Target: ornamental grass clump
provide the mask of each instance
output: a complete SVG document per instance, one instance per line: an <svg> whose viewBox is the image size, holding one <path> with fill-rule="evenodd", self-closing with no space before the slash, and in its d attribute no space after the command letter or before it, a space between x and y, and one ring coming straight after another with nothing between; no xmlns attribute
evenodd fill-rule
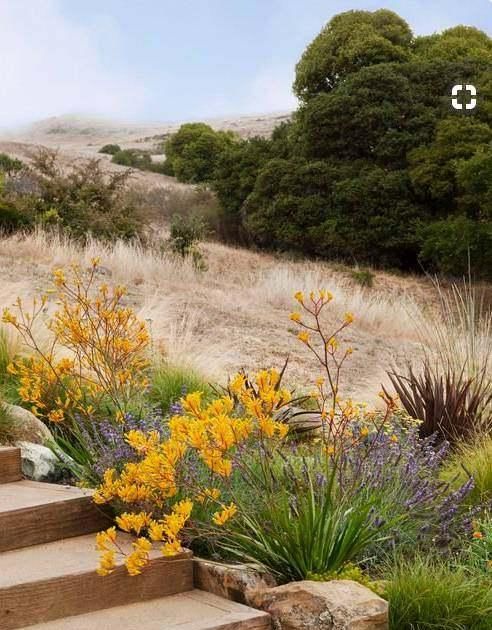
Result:
<svg viewBox="0 0 492 630"><path fill-rule="evenodd" d="M95 258L87 272L73 264L68 271L56 269L53 274L53 288L26 307L19 297L14 310L4 309L2 322L14 326L31 356L19 358L9 365L9 370L20 382L19 394L23 402L30 405L34 413L50 423L63 424L69 430L81 417L85 422L111 414L118 421L141 400L141 393L149 386L147 352L151 340L145 323L139 320L132 309L125 304L126 289L120 286L112 288L103 283L98 284L99 261ZM39 324L44 324L50 335L47 344L39 340L38 331ZM56 306L52 314L47 313L53 301Z"/></svg>

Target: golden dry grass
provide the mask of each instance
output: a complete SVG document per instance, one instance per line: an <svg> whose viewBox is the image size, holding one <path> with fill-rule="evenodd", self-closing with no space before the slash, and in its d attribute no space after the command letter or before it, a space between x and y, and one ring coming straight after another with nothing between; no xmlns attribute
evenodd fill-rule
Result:
<svg viewBox="0 0 492 630"><path fill-rule="evenodd" d="M333 323L347 311L355 313L356 323L346 332L345 341L355 349L345 376L346 394L370 400L378 390L388 368L419 352L417 322L425 316L425 305L433 294L430 282L378 272L373 289L365 289L357 285L348 272L325 263L288 261L267 255L210 242L204 245L208 267L207 272L196 272L191 265L157 249L120 242L109 245L90 240L84 248L65 238L38 231L33 234L6 237L0 240L0 307L10 306L19 294L24 300L48 287L51 268L76 263L87 267L93 257L100 257L106 282L123 283L129 287L129 300L141 316L149 321L156 349L163 348L171 360L196 367L212 379L225 380L227 375L241 367L252 370L262 367L281 366L286 357L291 357L286 380L291 384L313 382L317 374L308 351L294 338L288 315L294 306L292 295L297 290L307 291L323 287L332 291L335 296L329 316Z"/></svg>

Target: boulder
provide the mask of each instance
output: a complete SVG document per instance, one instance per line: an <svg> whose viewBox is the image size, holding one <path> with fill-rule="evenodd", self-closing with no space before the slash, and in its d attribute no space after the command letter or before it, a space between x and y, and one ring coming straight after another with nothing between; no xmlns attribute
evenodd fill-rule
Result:
<svg viewBox="0 0 492 630"><path fill-rule="evenodd" d="M262 591L270 587L276 586L275 580L268 574L260 571L255 567L243 564L225 564L199 558L194 558L194 583L196 588L239 603L248 604L250 592Z"/></svg>
<svg viewBox="0 0 492 630"><path fill-rule="evenodd" d="M257 591L249 603L269 613L275 630L388 630L388 603L364 586L349 580L334 580L326 582L308 581L295 582L262 591Z"/></svg>
<svg viewBox="0 0 492 630"><path fill-rule="evenodd" d="M13 423L13 429L17 440L38 444L43 444L53 440L53 435L46 425L31 412L19 406L7 403L3 403L8 415Z"/></svg>
<svg viewBox="0 0 492 630"><path fill-rule="evenodd" d="M25 441L20 441L15 444L21 449L21 454L22 472L26 477L35 481L48 481L52 482L57 480L60 475L60 470L58 465L59 461L53 452L48 448L42 445Z"/></svg>
<svg viewBox="0 0 492 630"><path fill-rule="evenodd" d="M316 411L311 411L296 407L286 407L279 412L276 417L277 420L287 423L289 426L290 431L299 434L304 434L315 435L319 433L323 425L320 413Z"/></svg>

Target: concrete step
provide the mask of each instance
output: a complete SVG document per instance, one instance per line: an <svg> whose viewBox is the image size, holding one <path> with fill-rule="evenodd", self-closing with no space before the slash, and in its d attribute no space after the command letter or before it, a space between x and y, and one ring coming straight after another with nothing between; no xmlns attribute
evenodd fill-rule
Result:
<svg viewBox="0 0 492 630"><path fill-rule="evenodd" d="M20 448L14 447L8 447L0 446L0 484L17 481L22 479L21 456Z"/></svg>
<svg viewBox="0 0 492 630"><path fill-rule="evenodd" d="M0 552L94 532L107 528L111 523L107 515L93 503L90 492L73 487L24 480L0 484Z"/></svg>
<svg viewBox="0 0 492 630"><path fill-rule="evenodd" d="M193 590L188 592L163 598L112 608L102 611L60 619L52 622L31 626L29 630L133 630L138 629L147 630L267 630L271 628L269 615L265 613L199 590Z"/></svg>
<svg viewBox="0 0 492 630"><path fill-rule="evenodd" d="M152 552L150 562L141 575L133 577L128 575L122 561L111 575L103 577L97 575L98 554L95 548L95 536L91 534L4 552L0 556L0 630L11 630L49 621L52 628L52 620L108 608L162 597L191 590L193 586L192 553L188 552L169 558L164 558L158 549ZM121 533L119 537L121 547L128 553L131 549L132 538ZM38 527L44 527L41 521Z"/></svg>

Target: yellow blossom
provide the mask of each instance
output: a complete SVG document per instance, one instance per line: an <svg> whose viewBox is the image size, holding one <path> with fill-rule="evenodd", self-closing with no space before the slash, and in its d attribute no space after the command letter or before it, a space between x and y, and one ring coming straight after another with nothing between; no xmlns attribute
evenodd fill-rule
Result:
<svg viewBox="0 0 492 630"><path fill-rule="evenodd" d="M305 331L302 331L298 333L297 338L301 341L306 344L309 344L310 338L309 333Z"/></svg>
<svg viewBox="0 0 492 630"><path fill-rule="evenodd" d="M232 503L230 503L229 506L222 505L222 511L214 513L213 518L213 522L217 525L221 526L225 524L229 520L237 513L237 507Z"/></svg>

